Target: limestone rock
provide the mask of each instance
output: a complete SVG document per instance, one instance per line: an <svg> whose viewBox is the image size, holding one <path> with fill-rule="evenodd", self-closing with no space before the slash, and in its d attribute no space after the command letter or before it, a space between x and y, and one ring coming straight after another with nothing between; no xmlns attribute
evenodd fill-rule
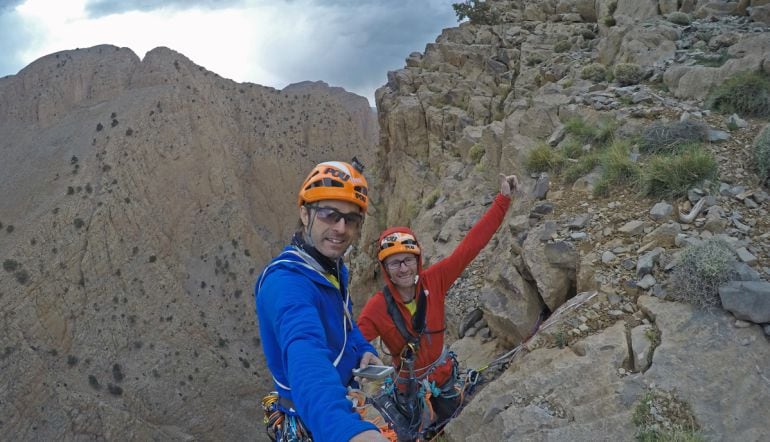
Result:
<svg viewBox="0 0 770 442"><path fill-rule="evenodd" d="M719 293L720 299L725 310L732 312L736 318L747 320L760 324L770 322L770 283L763 281L733 281L719 288Z"/></svg>
<svg viewBox="0 0 770 442"><path fill-rule="evenodd" d="M532 229L532 230L523 245L523 258L529 272L535 280L538 291L546 304L552 310L559 306L566 300L571 288L574 287L575 275L575 271L556 266L551 264L546 253L546 245L541 242L538 238L538 234L544 231L543 225Z"/></svg>

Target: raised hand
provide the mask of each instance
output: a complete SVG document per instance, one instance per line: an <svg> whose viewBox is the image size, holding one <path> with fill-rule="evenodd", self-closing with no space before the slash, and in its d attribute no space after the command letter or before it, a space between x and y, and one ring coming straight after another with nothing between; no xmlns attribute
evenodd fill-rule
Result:
<svg viewBox="0 0 770 442"><path fill-rule="evenodd" d="M507 197L511 197L511 195L516 193L519 187L519 181L517 176L513 175L507 176L501 173L499 174L500 180L500 193Z"/></svg>

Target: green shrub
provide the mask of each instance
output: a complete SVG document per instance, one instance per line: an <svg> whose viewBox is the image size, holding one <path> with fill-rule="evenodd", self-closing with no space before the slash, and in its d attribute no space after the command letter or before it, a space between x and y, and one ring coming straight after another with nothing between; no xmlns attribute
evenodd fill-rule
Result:
<svg viewBox="0 0 770 442"><path fill-rule="evenodd" d="M638 84L643 78L643 73L641 68L638 64L632 63L620 63L615 66L613 71L615 80L622 86L633 85Z"/></svg>
<svg viewBox="0 0 770 442"><path fill-rule="evenodd" d="M7 272L13 272L19 268L20 266L18 262L12 259L5 259L3 263L3 269Z"/></svg>
<svg viewBox="0 0 770 442"><path fill-rule="evenodd" d="M641 134L640 147L640 151L644 153L653 153L663 151L672 151L682 146L698 142L706 141L708 133L708 126L703 122L692 120L669 123L654 123L643 130Z"/></svg>
<svg viewBox="0 0 770 442"><path fill-rule="evenodd" d="M580 157L577 161L564 167L563 176L565 182L572 184L580 178L590 173L600 162L598 154L594 153Z"/></svg>
<svg viewBox="0 0 770 442"><path fill-rule="evenodd" d="M559 53L567 52L571 49L572 45L568 40L560 40L555 43L554 48L554 52Z"/></svg>
<svg viewBox="0 0 770 442"><path fill-rule="evenodd" d="M612 27L616 25L616 20L613 16L609 15L602 17L602 23L604 23L604 25L608 27Z"/></svg>
<svg viewBox="0 0 770 442"><path fill-rule="evenodd" d="M561 153L564 158L575 159L582 157L586 153L583 149L582 143L577 138L570 138L566 140L560 144L559 149Z"/></svg>
<svg viewBox="0 0 770 442"><path fill-rule="evenodd" d="M770 116L770 75L752 71L738 74L730 78L720 85L709 94L705 101L706 106L713 110L727 114L736 113L743 116L765 117Z"/></svg>
<svg viewBox="0 0 770 442"><path fill-rule="evenodd" d="M469 150L469 158L473 163L478 164L486 153L484 146L478 143L472 146Z"/></svg>
<svg viewBox="0 0 770 442"><path fill-rule="evenodd" d="M472 24L491 25L500 23L499 16L493 12L488 2L479 0L466 0L460 3L453 3L452 6L459 22L467 17Z"/></svg>
<svg viewBox="0 0 770 442"><path fill-rule="evenodd" d="M618 124L616 120L612 119L601 120L596 126L592 126L580 117L575 117L568 120L565 124L565 131L574 136L580 141L584 143L591 143L604 144L610 141L613 137Z"/></svg>
<svg viewBox="0 0 770 442"><path fill-rule="evenodd" d="M691 21L690 16L686 13L677 11L671 13L667 15L666 19L670 22L676 24L685 26L690 25Z"/></svg>
<svg viewBox="0 0 770 442"><path fill-rule="evenodd" d="M580 75L582 79L589 80L596 82L600 82L605 81L607 72L605 66L599 63L591 63L582 68Z"/></svg>
<svg viewBox="0 0 770 442"><path fill-rule="evenodd" d="M673 197L685 195L690 188L707 179L716 179L718 172L718 164L711 153L698 146L694 145L679 154L673 155L662 155L658 154L651 157L641 176L643 194L658 197Z"/></svg>
<svg viewBox="0 0 770 442"><path fill-rule="evenodd" d="M602 174L602 179L613 185L635 185L638 181L641 174L641 170L639 164L633 161L630 156L630 147L627 141L614 142L601 156Z"/></svg>
<svg viewBox="0 0 770 442"><path fill-rule="evenodd" d="M596 196L608 196L610 192L611 187L609 181L601 177L594 185L593 194Z"/></svg>
<svg viewBox="0 0 770 442"><path fill-rule="evenodd" d="M22 285L26 285L30 278L29 274L27 271L22 269L15 272L14 275L18 283Z"/></svg>
<svg viewBox="0 0 770 442"><path fill-rule="evenodd" d="M560 170L564 160L560 155L549 146L545 144L541 144L531 151L525 160L524 166L527 171L536 173L548 171L556 171Z"/></svg>
<svg viewBox="0 0 770 442"><path fill-rule="evenodd" d="M436 203L440 196L440 189L436 188L429 194L425 197L423 201L423 205L426 209L430 209L434 207Z"/></svg>
<svg viewBox="0 0 770 442"><path fill-rule="evenodd" d="M680 262L674 271L669 282L670 290L670 297L679 301L707 308L721 305L718 288L732 279L733 275L733 264L735 260L735 255L726 242L720 239L710 238L702 243L688 247L681 253Z"/></svg>
<svg viewBox="0 0 770 442"><path fill-rule="evenodd" d="M755 160L760 178L764 181L770 180L770 125L766 125L757 136L753 143L753 148Z"/></svg>
<svg viewBox="0 0 770 442"><path fill-rule="evenodd" d="M695 56L694 59L697 64L708 67L719 67L725 64L725 62L731 58L731 57L727 51L727 48L723 48L716 54L700 54Z"/></svg>

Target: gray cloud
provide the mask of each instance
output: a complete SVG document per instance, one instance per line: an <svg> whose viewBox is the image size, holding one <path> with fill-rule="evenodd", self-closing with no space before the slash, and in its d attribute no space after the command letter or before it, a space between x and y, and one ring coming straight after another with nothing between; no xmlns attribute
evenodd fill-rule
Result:
<svg viewBox="0 0 770 442"><path fill-rule="evenodd" d="M433 42L443 28L457 25L451 4L457 0L200 0L137 0L130 2L123 0L90 0L86 5L87 13L93 18L130 11L150 11L162 8L182 11L194 8L215 10L240 6L258 10L264 7L272 11L286 11L287 32L280 32L261 52L260 68L286 84L308 80L322 80L334 86L339 86L372 99L374 90L385 83L387 71L403 67L405 58L413 51L423 51L427 43ZM21 55L46 35L43 29L34 29L34 23L27 23L13 10L22 0L0 0L0 76L15 73L23 67ZM295 30L304 30L307 34L294 36L292 22L296 18L304 23ZM104 35L105 43L109 43L110 35ZM277 83L269 86L284 87Z"/></svg>
<svg viewBox="0 0 770 442"><path fill-rule="evenodd" d="M163 8L178 9L205 8L203 9L217 9L229 7L235 5L242 4L244 0L135 0L131 1L119 0L91 0L86 3L85 8L86 12L90 17L94 18L133 11L141 11L146 12Z"/></svg>
<svg viewBox="0 0 770 442"><path fill-rule="evenodd" d="M419 2L411 1L336 0L324 3L315 22L314 34L306 36L304 41L280 43L271 48L270 54L274 61L263 67L278 77L294 82L305 80L323 80L335 86L342 86L349 90L372 97L370 92L386 82L387 71L403 67L405 58L413 51L423 52L426 44L435 41L442 28L455 26L457 22L450 1Z"/></svg>
<svg viewBox="0 0 770 442"><path fill-rule="evenodd" d="M34 29L24 22L13 9L24 1L20 0L0 0L0 76L17 73L23 66L22 55L23 49L35 39L35 34Z"/></svg>
<svg viewBox="0 0 770 442"><path fill-rule="evenodd" d="M0 14L3 14L13 9L17 6L24 2L22 1L24 0L0 0Z"/></svg>

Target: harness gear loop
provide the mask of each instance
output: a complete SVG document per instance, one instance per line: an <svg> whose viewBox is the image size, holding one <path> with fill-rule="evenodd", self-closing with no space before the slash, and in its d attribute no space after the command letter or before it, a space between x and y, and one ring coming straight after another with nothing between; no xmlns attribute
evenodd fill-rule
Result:
<svg viewBox="0 0 770 442"><path fill-rule="evenodd" d="M291 402L286 399L279 396L277 392L274 391L263 397L261 403L264 414L263 422L265 426L268 437L273 441L278 442L312 442L312 437L299 416L294 409Z"/></svg>

